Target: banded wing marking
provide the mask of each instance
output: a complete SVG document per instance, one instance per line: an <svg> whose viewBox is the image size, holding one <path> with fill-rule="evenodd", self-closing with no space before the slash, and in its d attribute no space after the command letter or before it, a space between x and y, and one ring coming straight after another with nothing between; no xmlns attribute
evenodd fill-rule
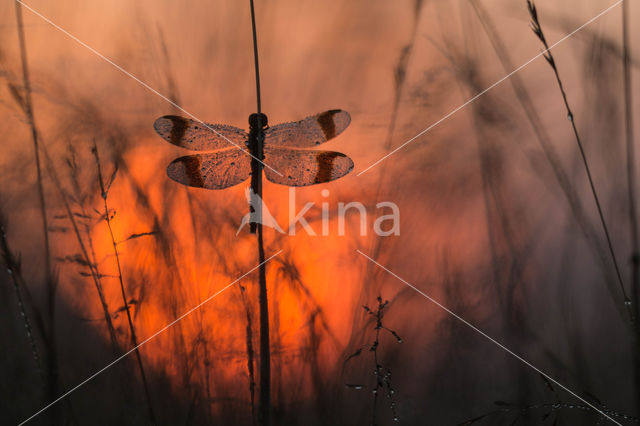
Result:
<svg viewBox="0 0 640 426"><path fill-rule="evenodd" d="M193 187L208 189L222 189L236 185L243 182L250 176L251 170L250 164L251 158L247 155L236 148L230 148L211 153L198 154L181 157L171 162L167 169L167 175L173 180L179 183Z"/></svg>
<svg viewBox="0 0 640 426"><path fill-rule="evenodd" d="M161 137L174 145L191 150L201 151L204 150L214 150L232 147L236 148L240 147L244 149L248 137L245 131L233 126L217 124L207 124L208 128L201 123L191 119L170 115L158 118L154 123L154 128Z"/></svg>
<svg viewBox="0 0 640 426"><path fill-rule="evenodd" d="M265 156L264 161L282 174L282 177L269 168L264 169L266 177L270 182L290 186L307 186L334 180L344 176L350 172L354 166L353 161L346 155L336 151L302 150L269 146L265 146L264 151Z"/></svg>
<svg viewBox="0 0 640 426"><path fill-rule="evenodd" d="M342 110L330 110L306 118L300 121L278 124L266 129L265 134L265 145L270 145L297 148L304 148L313 147L328 141L343 132L348 126L351 120L349 113Z"/></svg>

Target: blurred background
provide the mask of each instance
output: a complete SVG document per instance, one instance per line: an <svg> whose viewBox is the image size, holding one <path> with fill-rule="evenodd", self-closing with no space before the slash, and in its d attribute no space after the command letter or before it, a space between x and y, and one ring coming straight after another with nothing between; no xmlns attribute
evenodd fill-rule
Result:
<svg viewBox="0 0 640 426"><path fill-rule="evenodd" d="M616 274L553 68L541 57L373 168L357 174L535 56L544 48L531 29L526 1L480 0L322 1L256 0L263 106L271 124L301 119L337 107L351 112L350 128L325 146L351 156L356 170L338 181L296 190L296 211L313 201L307 220L320 235L321 202L330 204L329 236L285 235L266 229L266 256L284 250L267 265L271 329L273 418L276 425L455 424L605 424L609 421L357 253L361 250L623 424L637 424L639 381L635 317L637 288L633 283L634 223L630 216L627 139L621 4L552 50L586 152L618 260L627 303ZM25 43L21 49L14 1L0 3L0 216L2 228L0 406L4 424L18 424L131 348L133 330L139 343L258 264L254 235L235 232L247 210L245 183L223 191L190 190L166 178L165 165L185 152L166 143L152 131L155 118L180 111L27 9L22 8ZM255 424L258 389L258 338L257 273L252 273L140 348L138 360L134 352L29 422L33 424L148 424L150 406L160 425ZM202 120L247 128L255 97L249 2L222 0L179 2L160 0L94 2L30 0L27 5ZM615 2L539 0L538 15L549 44L558 41ZM377 237L372 222L383 213L375 203L391 200L400 207L400 236ZM289 224L288 188L265 182L264 199L279 223ZM361 235L357 210L349 211L345 235L337 235L337 205L357 200L368 207L367 235ZM638 81L638 44L632 42L627 70ZM633 42L640 19L637 4L627 8ZM637 82L630 96L635 118L640 110ZM25 88L21 56L26 54L30 88ZM376 363L384 373L383 388L376 389ZM376 340L376 319L380 309L384 327ZM132 313L129 324L122 289Z"/></svg>

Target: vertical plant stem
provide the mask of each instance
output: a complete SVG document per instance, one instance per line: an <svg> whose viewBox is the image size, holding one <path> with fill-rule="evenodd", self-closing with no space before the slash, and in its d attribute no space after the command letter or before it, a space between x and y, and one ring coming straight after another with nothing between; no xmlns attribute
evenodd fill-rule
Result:
<svg viewBox="0 0 640 426"><path fill-rule="evenodd" d="M206 404L206 408L207 420L210 422L212 418L212 412L211 407L212 403L211 386L210 368L211 364L208 346L208 343L205 336L203 336L202 348L203 350L203 359L205 370L205 386ZM200 323L202 327L202 317Z"/></svg>
<svg viewBox="0 0 640 426"><path fill-rule="evenodd" d="M156 417L154 412L148 384L140 352L137 348L138 344L134 326L131 315L129 304L127 300L122 271L117 245L113 232L107 199L108 195L102 176L102 172L97 147L94 143L93 152L96 162L101 193L103 199L105 220L108 228L118 272L118 279L121 291L122 298L127 317L130 333L131 342L135 350L136 357L145 393L149 417L152 424L157 425Z"/></svg>
<svg viewBox="0 0 640 426"><path fill-rule="evenodd" d="M392 147L393 137L397 127L397 122L400 109L400 103L403 97L406 84L407 73L414 48L417 32L419 26L423 0L415 0L414 7L414 16L410 39L409 43L403 47L394 70L394 100L392 106L391 115L383 149L388 152ZM387 165L388 164L384 163L376 183L376 196L381 195L385 181ZM376 241L376 246L380 241L379 237Z"/></svg>
<svg viewBox="0 0 640 426"><path fill-rule="evenodd" d="M532 1L527 0L527 4L532 20L532 29L543 45L546 52L544 56L554 72L555 78L562 96L567 113L576 141L588 180L591 191L598 213L617 278L623 298L623 302L628 311L630 321L635 325L635 317L631 303L624 285L618 262L616 257L611 238L598 195L586 155L575 121L574 116L569 104L566 92L560 77L558 69L543 32L539 21L537 11Z"/></svg>
<svg viewBox="0 0 640 426"><path fill-rule="evenodd" d="M500 184L500 167L495 168L496 148L492 146L483 133L482 123L483 119L482 110L488 108L476 103L472 105L470 114L477 146L480 169L487 235L490 254L494 286L500 307L507 318L507 322L511 322L512 312L512 287L516 284L511 279L506 287L501 269L502 258L508 254L511 265L515 264L516 250L511 233L508 215L502 200ZM475 59L470 52L477 50L468 46L472 40L465 36L464 43L464 50L460 50L443 32L444 45L433 44L448 61L452 66L464 100L481 90L475 67ZM501 253L500 230L508 250L504 255ZM463 34L466 36L465 30L471 23L467 21L461 21L463 28ZM444 16L440 16L439 21L445 22Z"/></svg>
<svg viewBox="0 0 640 426"><path fill-rule="evenodd" d="M261 114L261 93L260 86L259 65L256 24L255 15L254 5L254 1L250 0L250 4L252 27L253 42L254 52L254 65L255 71L257 106L257 112Z"/></svg>
<svg viewBox="0 0 640 426"><path fill-rule="evenodd" d="M263 229L261 221L261 206L256 209L258 213L257 224L257 241L258 245L259 269L260 347L260 381L259 422L260 426L269 426L271 422L271 400L270 389L271 385L270 370L270 348L269 325L269 315L266 278L266 270L263 237ZM257 113L261 115L261 102L257 35L254 2L250 0L254 58L257 102ZM262 164L258 164L254 157L252 163L252 169L258 172L256 194L260 203L262 202ZM261 119L258 119L260 127L258 134L253 136L253 143L258 145L256 151L262 158L262 144L264 140L264 133Z"/></svg>
<svg viewBox="0 0 640 426"><path fill-rule="evenodd" d="M625 124L626 146L629 213L631 232L631 243L632 251L631 255L632 277L632 295L636 309L636 324L640 318L638 318L639 311L637 310L639 300L640 258L638 236L638 224L636 194L636 175L635 154L632 97L631 62L629 35L629 1L623 1L622 6L622 24L623 84L625 111Z"/></svg>
<svg viewBox="0 0 640 426"><path fill-rule="evenodd" d="M382 330L386 330L389 333L396 339L398 343L402 343L402 340L396 332L384 326L382 321L384 314L384 310L388 308L389 304L388 300L383 300L381 296L377 296L377 309L373 310L366 305L363 305L366 315L373 316L375 323L375 338L372 344L365 344L347 358L345 363L352 359L361 355L364 348L369 348L368 352L372 354L374 365L375 384L372 388L372 392L373 398L371 410L371 425L376 426L379 397L379 393L386 388L387 390L386 397L389 402L391 413L395 422L399 421L396 409L396 403L393 396L395 392L392 386L391 379L391 371L388 367L385 374L384 369L378 356L378 350L380 347L380 335ZM362 389L365 385L347 385L347 387Z"/></svg>
<svg viewBox="0 0 640 426"><path fill-rule="evenodd" d="M509 82L524 113L552 171L553 175L567 202L571 213L586 241L602 268L610 294L616 300L617 291L615 287L618 283L607 273L609 266L607 262L608 254L601 242L596 229L588 218L581 200L569 177L569 173L564 167L548 133L545 128L539 116L524 82L518 73L510 77ZM480 1L474 0L469 0L492 46L506 73L510 72L516 68L500 35L495 24ZM530 162L539 177L544 175L536 165L532 157L528 156Z"/></svg>
<svg viewBox="0 0 640 426"><path fill-rule="evenodd" d="M117 352L118 344L109 309L105 299L100 280L100 274L89 253L81 234L80 228L63 187L51 158L45 145L40 146L45 162L46 169L52 180L54 186L57 190L62 201L67 217L71 224L77 241L79 245L82 257L88 266L98 294L111 340L114 353Z"/></svg>
<svg viewBox="0 0 640 426"><path fill-rule="evenodd" d="M271 405L270 396L270 349L269 326L269 317L266 278L265 256L263 242L263 228L261 223L257 224L259 263L260 261L259 276L260 336L260 392L259 415L259 421L261 426L270 426L270 409Z"/></svg>
<svg viewBox="0 0 640 426"><path fill-rule="evenodd" d="M625 126L628 190L629 216L631 232L631 295L635 309L635 321L637 325L640 319L638 305L640 301L640 291L639 278L640 258L638 237L638 223L636 197L636 175L635 154L632 97L631 64L629 33L629 1L623 1L622 6L622 56L624 104L625 112ZM640 347L640 336L636 335L637 343L635 347L635 367L636 399L640 398Z"/></svg>
<svg viewBox="0 0 640 426"><path fill-rule="evenodd" d="M101 279L102 275L99 270L97 258L94 247L90 224L85 219L83 225L84 231L86 235L89 249L88 250L82 238L76 218L70 208L67 208L67 215L72 224L76 238L80 246L82 255L87 264L102 307L103 313L110 337L112 349L115 357L119 355L119 346L116 333L105 296ZM90 217L89 216L82 198L77 166L75 155L75 151L72 150L68 163L70 170L71 178L81 212L84 218ZM64 192L60 191L61 195L65 201L65 206L68 206Z"/></svg>
<svg viewBox="0 0 640 426"><path fill-rule="evenodd" d="M397 126L397 121L400 110L400 106L406 87L406 80L407 74L413 53L419 26L422 9L424 5L424 0L414 0L413 9L413 20L409 42L401 49L399 58L394 69L394 100L392 106L390 119L383 147L384 151L389 151L393 143L393 139ZM390 181L392 176L387 172L388 162L383 162L380 166L380 170L375 185L374 199L380 199L386 184ZM348 348L352 345L355 339L361 338L364 332L358 325L363 318L354 314ZM374 277L377 271L374 265L368 262L363 273L363 282L365 286L375 281ZM382 249L382 238L378 237L373 238L370 244L369 251L375 259L379 256ZM365 304L369 294L372 289L368 287L363 287L358 304Z"/></svg>
<svg viewBox="0 0 640 426"><path fill-rule="evenodd" d="M21 288L24 284L21 274L19 261L14 256L8 244L4 223L0 223L0 247L2 250L2 255L4 259L5 265L10 276L16 292L16 298L20 314L22 318L29 343L31 347L32 354L39 375L43 378L46 384L46 377L42 368L41 361L30 318L25 305L21 292Z"/></svg>
<svg viewBox="0 0 640 426"><path fill-rule="evenodd" d="M247 322L245 330L246 334L247 367L247 371L249 376L249 387L251 406L252 425L256 425L255 404L255 387L254 356L253 339L252 322L253 324L250 308L244 294L245 288L240 286L244 307L245 305L245 310Z"/></svg>
<svg viewBox="0 0 640 426"><path fill-rule="evenodd" d="M105 320L108 329L112 347L115 355L119 352L119 346L116 333L106 299L104 295L104 292L101 280L102 275L98 267L94 247L93 240L91 236L91 231L89 225L85 223L85 232L87 236L89 248L87 255L92 255L88 259L90 263L90 268L93 281L99 297ZM77 238L82 238L78 233Z"/></svg>
<svg viewBox="0 0 640 426"><path fill-rule="evenodd" d="M28 64L23 20L22 15L22 7L19 2L15 2L15 7L20 49L21 62L23 74L23 87L22 107L27 117L33 142L37 177L37 186L44 241L45 278L47 297L47 313L49 325L49 342L47 363L49 377L48 386L48 392L50 400L55 400L57 395L57 383L58 379L55 331L55 302L56 286L51 267L51 256L46 213L46 202L44 194L43 181L39 147L39 136L35 122L30 78ZM53 419L58 418L55 410L52 414Z"/></svg>
<svg viewBox="0 0 640 426"><path fill-rule="evenodd" d="M251 410L252 424L256 424L255 407L255 385L254 360L252 344L251 339L252 333L250 324L247 324L246 329L247 360L247 365L249 377L249 386L251 406Z"/></svg>
<svg viewBox="0 0 640 426"><path fill-rule="evenodd" d="M381 381L380 377L382 373L382 369L379 363L377 350L379 346L380 331L382 327L381 320L382 313L382 309L380 309L381 303L382 302L378 302L379 304L376 314L375 339L371 349L373 353L374 365L375 370L374 371L376 383L373 392L372 414L372 418L371 425L374 426L376 425L377 413L377 406L379 391L381 387Z"/></svg>

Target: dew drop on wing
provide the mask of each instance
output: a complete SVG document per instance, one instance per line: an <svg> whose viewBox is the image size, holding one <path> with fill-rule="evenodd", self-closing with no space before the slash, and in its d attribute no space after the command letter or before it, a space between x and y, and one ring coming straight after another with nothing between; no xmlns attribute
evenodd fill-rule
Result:
<svg viewBox="0 0 640 426"><path fill-rule="evenodd" d="M337 136L347 128L351 119L348 112L341 110L329 110L306 118L299 121L279 124L271 127L266 131L267 143L271 145L276 146L299 148L313 147L326 142Z"/></svg>
<svg viewBox="0 0 640 426"><path fill-rule="evenodd" d="M250 160L233 147L229 149L218 151L213 153L192 155L179 158L173 161L167 168L167 173L171 179L179 183L193 187L208 189L223 189L241 183L249 177L250 171Z"/></svg>
<svg viewBox="0 0 640 426"><path fill-rule="evenodd" d="M292 149L266 145L265 150L265 162L278 171L280 175L269 169L265 169L265 173L268 180L275 183L290 186L305 186L332 181L349 173L353 168L353 163L350 158L339 152Z"/></svg>
<svg viewBox="0 0 640 426"><path fill-rule="evenodd" d="M214 150L227 148L235 145L240 146L247 142L247 135L243 130L232 126L221 124L202 124L198 121L178 116L171 115L167 115L157 119L154 123L154 128L161 137L174 145L191 150Z"/></svg>

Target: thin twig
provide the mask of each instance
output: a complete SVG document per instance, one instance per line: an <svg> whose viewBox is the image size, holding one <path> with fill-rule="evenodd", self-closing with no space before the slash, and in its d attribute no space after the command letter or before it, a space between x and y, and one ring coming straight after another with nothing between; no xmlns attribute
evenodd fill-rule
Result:
<svg viewBox="0 0 640 426"><path fill-rule="evenodd" d="M373 398L371 412L371 426L377 426L377 411L379 393L386 389L386 397L389 402L389 406L393 417L393 421L398 422L399 419L396 408L396 404L394 396L396 390L392 387L391 376L391 370L387 368L385 373L384 367L379 360L378 353L380 346L380 334L383 329L394 337L398 343L403 343L402 339L395 331L385 327L382 320L389 306L389 300L384 300L379 295L376 300L378 307L374 310L366 305L362 306L365 312L374 322L375 335L374 340L371 344L365 344L344 360L343 369L348 361L360 356L365 348L369 348L369 351L372 355L374 366L375 384L372 390ZM345 384L347 388L359 390L363 389L366 385L356 384Z"/></svg>
<svg viewBox="0 0 640 426"><path fill-rule="evenodd" d="M135 349L136 358L143 384L146 398L149 417L152 424L156 425L157 423L150 394L149 388L143 364L139 350L137 349L138 343L130 311L129 303L127 300L119 254L111 223L111 217L108 205L108 193L102 175L102 170L97 147L94 140L94 145L92 151L96 161L99 183L104 206L104 217L109 231L118 272L118 276L124 308L126 312L129 326L131 342Z"/></svg>

